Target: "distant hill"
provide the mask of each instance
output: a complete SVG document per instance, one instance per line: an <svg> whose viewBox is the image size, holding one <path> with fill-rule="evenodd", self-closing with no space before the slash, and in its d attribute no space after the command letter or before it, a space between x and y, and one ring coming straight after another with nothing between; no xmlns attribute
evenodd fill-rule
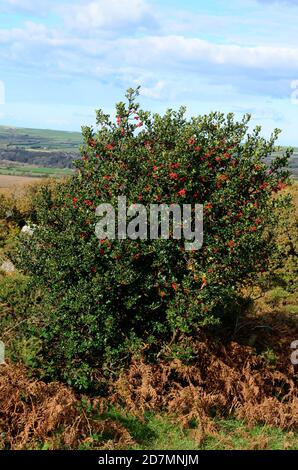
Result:
<svg viewBox="0 0 298 470"><path fill-rule="evenodd" d="M294 151L289 163L289 168L291 175L295 177L296 178L298 178L298 148L294 148ZM269 159L269 160L270 161L272 158Z"/></svg>
<svg viewBox="0 0 298 470"><path fill-rule="evenodd" d="M293 175L297 178L298 178L298 148L295 148L294 151L292 158L291 158L289 166L292 174Z"/></svg>
<svg viewBox="0 0 298 470"><path fill-rule="evenodd" d="M7 126L0 126L0 161L9 161L46 167L67 168L71 167L72 160L78 157L80 144L82 143L82 137L80 132L73 132L49 130L40 129L18 128Z"/></svg>

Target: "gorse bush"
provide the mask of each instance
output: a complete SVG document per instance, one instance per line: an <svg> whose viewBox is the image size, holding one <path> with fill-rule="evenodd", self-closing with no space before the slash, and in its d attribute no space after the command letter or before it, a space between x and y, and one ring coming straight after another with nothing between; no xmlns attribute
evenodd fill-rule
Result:
<svg viewBox="0 0 298 470"><path fill-rule="evenodd" d="M43 359L40 365L45 374L65 380L82 389L101 383L99 377L119 367L124 359L146 345L179 333L192 334L200 327L217 324L224 315L228 315L237 296L237 286L250 275L266 269L275 243L270 229L276 221L273 208L280 200L272 197L272 193L282 189L288 176L285 169L290 152L276 158L268 165L265 159L273 154L278 131L267 141L260 136L260 127L248 133L249 115L237 123L232 114L213 113L189 119L185 118L185 108L167 111L163 116L142 111L136 101L138 90L129 89L126 104L122 102L116 105L116 120L101 111L97 112L97 129L83 127L84 142L81 159L75 162L77 170L74 176L54 189L44 186L35 200L37 227L32 237L22 237L19 265L31 278L31 288L41 292L39 321L34 320L32 331L42 342ZM94 209L101 203L109 203L117 208L117 198L122 195L127 197L127 205L141 203L148 207L153 203L204 204L204 244L199 251L184 251L184 241L171 238L167 240L97 240L95 226L98 220Z"/></svg>

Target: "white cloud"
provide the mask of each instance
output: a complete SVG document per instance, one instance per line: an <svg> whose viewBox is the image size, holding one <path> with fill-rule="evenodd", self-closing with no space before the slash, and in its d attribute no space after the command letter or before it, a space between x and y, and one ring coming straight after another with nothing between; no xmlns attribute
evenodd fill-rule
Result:
<svg viewBox="0 0 298 470"><path fill-rule="evenodd" d="M243 45L236 42L227 43L182 35L166 34L165 28L156 35L157 14L144 0L99 0L88 2L77 0L71 9L64 9L65 2L71 0L64 0L63 4L52 3L61 16L59 21L64 21L64 28L55 28L27 20L22 27L0 30L0 60L4 65L15 66L18 71L22 68L62 77L89 76L122 88L141 83L143 95L149 98L158 99L179 94L183 97L190 85L203 80L211 87L229 87L249 94L254 93L265 96L287 96L290 81L298 77L298 47L294 46L269 44L261 45ZM35 0L6 0L6 4L18 5L23 7L36 4ZM145 31L153 22L154 27ZM45 6L47 0L40 3ZM136 36L135 32L144 32Z"/></svg>
<svg viewBox="0 0 298 470"><path fill-rule="evenodd" d="M150 87L151 86L143 86L141 89L141 94L146 97L155 99L159 99L163 96L165 89L166 85L166 81L160 80L155 83L155 84ZM140 84L142 85L141 81Z"/></svg>
<svg viewBox="0 0 298 470"><path fill-rule="evenodd" d="M0 81L0 105L5 103L5 86L3 81Z"/></svg>
<svg viewBox="0 0 298 470"><path fill-rule="evenodd" d="M274 70L283 71L285 75L293 71L298 71L298 48L267 46L262 46L250 47L235 45L216 44L196 38L188 38L181 36L152 36L140 39L122 39L116 42L117 46L112 55L116 58L122 56L126 63L144 65L158 64L167 67L172 66L173 68L182 66L191 67L207 64L218 66L231 66L236 68L258 69L270 73Z"/></svg>
<svg viewBox="0 0 298 470"><path fill-rule="evenodd" d="M0 118L3 118L4 116L3 110L2 109L2 105L6 104L5 103L5 86L3 81L0 81Z"/></svg>
<svg viewBox="0 0 298 470"><path fill-rule="evenodd" d="M74 4L71 9L64 10L64 18L68 27L74 30L78 30L85 33L94 33L94 29L98 33L106 31L114 31L123 32L123 30L132 32L140 30L147 30L157 25L157 19L152 8L143 0L95 0L85 4Z"/></svg>
<svg viewBox="0 0 298 470"><path fill-rule="evenodd" d="M26 22L22 28L4 29L0 30L0 60L9 61L10 65L33 67L42 71L65 76L82 76L87 75L96 77L103 81L119 82L122 86L138 83L143 84L143 94L149 97L158 99L165 90L165 84L171 75L181 79L180 86L183 91L186 82L181 80L190 74L208 78L210 84L229 84L238 89L242 87L243 91L250 92L244 88L251 85L255 91L265 94L284 93L287 86L286 82L298 78L298 47L258 46L244 46L233 44L216 44L202 39L179 36L145 36L141 38L115 38L80 36L67 29L63 31L32 22Z"/></svg>

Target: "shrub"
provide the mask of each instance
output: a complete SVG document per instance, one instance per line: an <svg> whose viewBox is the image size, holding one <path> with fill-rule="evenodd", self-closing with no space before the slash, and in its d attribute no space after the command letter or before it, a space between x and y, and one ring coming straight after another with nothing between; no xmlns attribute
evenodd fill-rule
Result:
<svg viewBox="0 0 298 470"><path fill-rule="evenodd" d="M0 193L0 260L2 253L5 258L5 252L12 251L17 241L18 235L22 227L27 223L34 224L35 220L35 209L34 205L35 195L39 190L39 185L47 185L54 188L56 182L43 180L27 186L20 186L12 187L5 195Z"/></svg>
<svg viewBox="0 0 298 470"><path fill-rule="evenodd" d="M145 345L182 333L191 335L200 327L218 324L223 316L228 314L237 296L237 286L250 275L266 269L275 244L270 229L276 222L274 207L279 201L271 195L282 188L289 174L285 170L290 151L278 155L269 165L266 158L272 155L278 131L267 140L260 136L260 127L248 133L249 115L237 122L232 114L213 113L187 120L183 106L178 111L168 110L163 116L142 111L136 101L138 90L129 89L127 95L128 102L116 105L116 122L101 111L97 111L97 129L83 127L82 158L76 162L76 175L54 189L47 186L41 188L35 202L37 228L32 237L23 237L20 249L20 267L31 276L32 289L40 289L43 307L38 328L42 344L43 361L41 365L46 374L63 379L82 389L95 384L102 373L109 373L120 365L122 360ZM101 203L110 203L116 207L119 194L127 196L127 205L141 203L148 207L152 203L204 203L204 245L199 251L184 251L184 241L171 238L167 240L98 240L94 233L98 219L94 209Z"/></svg>

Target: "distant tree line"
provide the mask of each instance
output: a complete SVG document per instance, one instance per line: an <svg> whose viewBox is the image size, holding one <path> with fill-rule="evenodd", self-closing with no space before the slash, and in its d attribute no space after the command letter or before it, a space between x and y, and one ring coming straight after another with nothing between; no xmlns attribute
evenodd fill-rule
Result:
<svg viewBox="0 0 298 470"><path fill-rule="evenodd" d="M33 151L22 149L0 149L0 161L8 160L10 161L46 167L63 168L72 168L72 163L79 155L75 152L51 151Z"/></svg>

